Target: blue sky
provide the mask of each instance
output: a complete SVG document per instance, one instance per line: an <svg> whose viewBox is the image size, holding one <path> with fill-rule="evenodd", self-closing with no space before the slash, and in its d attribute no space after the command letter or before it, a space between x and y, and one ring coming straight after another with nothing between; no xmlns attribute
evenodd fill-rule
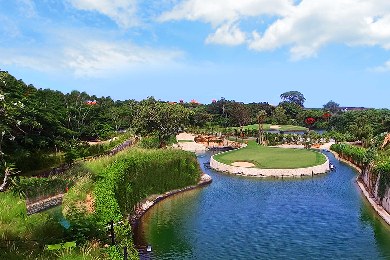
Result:
<svg viewBox="0 0 390 260"><path fill-rule="evenodd" d="M302 92L306 98L305 107L320 107L331 99L343 106L362 106L378 108L390 108L388 100L390 95L390 1L386 0L239 0L145 0L0 0L0 69L8 71L16 77L38 88L47 88L69 92L75 89L100 96L110 96L115 99L132 99L141 100L151 95L161 100L174 101L195 99L202 103L210 103L212 99L226 98L247 103L265 101L277 105L280 101L280 93L295 90Z"/></svg>

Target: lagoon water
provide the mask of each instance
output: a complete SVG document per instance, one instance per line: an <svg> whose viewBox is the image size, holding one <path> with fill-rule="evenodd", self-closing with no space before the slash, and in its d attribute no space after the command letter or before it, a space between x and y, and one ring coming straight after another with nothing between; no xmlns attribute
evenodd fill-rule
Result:
<svg viewBox="0 0 390 260"><path fill-rule="evenodd" d="M202 169L213 178L213 183L208 187L176 195L156 205L144 215L137 228L135 240L137 244L152 245L153 253L143 258L163 259L301 259L390 259L390 229L380 218L362 196L354 180L357 174L351 168L335 159L332 154L327 153L330 160L336 167L337 171L318 177L302 179L268 180L227 175L206 169ZM210 159L210 154L198 156L201 165Z"/></svg>

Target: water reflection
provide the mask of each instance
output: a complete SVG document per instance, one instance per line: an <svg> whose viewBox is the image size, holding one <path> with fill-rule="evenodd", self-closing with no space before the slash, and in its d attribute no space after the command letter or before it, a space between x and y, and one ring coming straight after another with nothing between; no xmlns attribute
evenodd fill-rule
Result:
<svg viewBox="0 0 390 260"><path fill-rule="evenodd" d="M154 259L390 259L390 233L381 222L376 220L370 209L363 203L357 185L353 182L357 174L346 165L337 161L331 154L327 154L337 170L321 177L287 180L268 180L231 176L206 169L202 169L213 177L213 183L208 187L175 196L157 205L145 215L139 228L144 243L153 245ZM203 168L203 162L209 161L209 155L198 158Z"/></svg>
<svg viewBox="0 0 390 260"><path fill-rule="evenodd" d="M137 245L145 245L149 244L153 245L154 256L158 257L160 255L174 259L179 259L175 256L187 255L188 256L192 255L192 244L190 240L191 238L184 232L189 228L185 225L191 225L199 221L197 213L199 206L197 202L202 192L202 189L196 189L172 196L164 200L163 202L156 205L144 215L135 230L135 241ZM155 233L159 234L159 237L154 236ZM163 236L163 241L158 238Z"/></svg>
<svg viewBox="0 0 390 260"><path fill-rule="evenodd" d="M371 206L367 199L365 199L362 194L361 216L360 217L363 225L370 229L372 228L376 242L376 245L381 252L383 257L390 259L390 228L380 216L376 212Z"/></svg>

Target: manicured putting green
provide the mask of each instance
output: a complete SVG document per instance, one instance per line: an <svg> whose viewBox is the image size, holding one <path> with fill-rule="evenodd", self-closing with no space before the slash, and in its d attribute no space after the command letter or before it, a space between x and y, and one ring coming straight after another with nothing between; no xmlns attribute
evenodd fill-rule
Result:
<svg viewBox="0 0 390 260"><path fill-rule="evenodd" d="M275 169L285 169L304 168L322 164L326 162L325 156L320 153L314 151L301 149L284 148L268 147L257 145L254 140L250 140L247 147L240 149L216 155L214 159L222 163L229 165L238 161L243 161L255 164L254 168Z"/></svg>

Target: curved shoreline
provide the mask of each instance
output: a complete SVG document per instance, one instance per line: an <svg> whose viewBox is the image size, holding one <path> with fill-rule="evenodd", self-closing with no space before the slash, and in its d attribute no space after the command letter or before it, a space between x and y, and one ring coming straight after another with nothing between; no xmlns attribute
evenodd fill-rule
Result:
<svg viewBox="0 0 390 260"><path fill-rule="evenodd" d="M185 188L173 190L160 195L156 198L152 200L147 200L143 202L138 206L136 207L134 211L135 213L127 218L131 226L131 230L133 231L144 214L155 205L161 201L169 197L183 192L188 191L206 186L212 183L212 177L207 174L203 173L201 177L201 180L195 185L185 187Z"/></svg>
<svg viewBox="0 0 390 260"><path fill-rule="evenodd" d="M335 156L336 159L347 164L359 172L359 176L356 178L356 182L365 198L366 198L372 207L383 220L390 226L390 213L388 212L380 205L375 201L368 191L366 185L359 178L362 171L359 167L352 163L340 157L338 153L331 151Z"/></svg>
<svg viewBox="0 0 390 260"><path fill-rule="evenodd" d="M285 178L283 177L291 178L312 176L322 174L328 173L330 171L329 166L329 161L328 156L324 155L326 158L326 162L322 164L310 167L303 168L287 169L266 169L254 168L238 167L232 166L219 162L215 160L213 155L210 159L210 167L214 170L225 173L243 176L257 177L264 178Z"/></svg>

